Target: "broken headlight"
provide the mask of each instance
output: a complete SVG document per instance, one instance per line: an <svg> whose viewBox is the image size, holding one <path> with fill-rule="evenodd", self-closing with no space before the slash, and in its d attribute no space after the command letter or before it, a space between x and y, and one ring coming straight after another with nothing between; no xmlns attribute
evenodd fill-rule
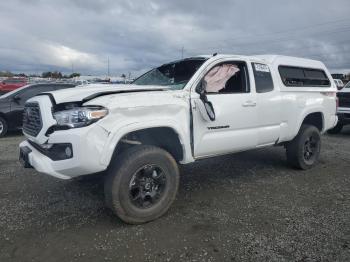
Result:
<svg viewBox="0 0 350 262"><path fill-rule="evenodd" d="M61 126L65 126L73 128L83 127L91 124L101 119L107 115L109 111L105 108L97 107L77 107L71 109L55 112L54 111L53 116L57 122L57 125Z"/></svg>

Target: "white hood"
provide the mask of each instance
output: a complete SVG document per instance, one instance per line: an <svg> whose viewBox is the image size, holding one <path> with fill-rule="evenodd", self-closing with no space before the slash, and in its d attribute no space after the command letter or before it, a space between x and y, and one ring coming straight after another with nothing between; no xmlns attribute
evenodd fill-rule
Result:
<svg viewBox="0 0 350 262"><path fill-rule="evenodd" d="M168 89L168 87L162 86L153 86L147 85L143 86L139 85L128 85L122 84L118 85L112 84L114 85L108 84L109 85L103 84L91 84L89 85L85 85L72 88L49 92L43 92L46 93L52 94L57 104L70 102L81 101L86 98L93 95L106 92L107 93L112 92L110 93L121 91L129 91L131 92L139 90L139 91L143 90L148 91L146 90Z"/></svg>

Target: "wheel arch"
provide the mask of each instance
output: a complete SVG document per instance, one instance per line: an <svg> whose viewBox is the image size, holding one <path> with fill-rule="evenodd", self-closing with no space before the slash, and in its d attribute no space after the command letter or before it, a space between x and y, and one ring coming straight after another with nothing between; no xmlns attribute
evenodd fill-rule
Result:
<svg viewBox="0 0 350 262"><path fill-rule="evenodd" d="M145 123L137 123L125 126L125 127L118 130L118 133L114 134L107 143L105 152L101 159L104 164L109 165L114 156L120 153L127 148L134 145L153 145L162 148L170 153L175 159L178 162L184 163L193 161L193 159L190 148L190 143L187 138L191 136L181 129L179 124L167 122L169 123L154 123L145 125Z"/></svg>
<svg viewBox="0 0 350 262"><path fill-rule="evenodd" d="M1 112L0 113L0 117L2 117L5 121L9 121L8 120L6 116L7 115Z"/></svg>
<svg viewBox="0 0 350 262"><path fill-rule="evenodd" d="M298 133L303 124L306 124L315 126L320 132L321 133L323 133L325 126L325 120L324 113L320 110L313 110L305 113L301 119L300 119L297 128L298 126L298 128L295 133L296 134Z"/></svg>

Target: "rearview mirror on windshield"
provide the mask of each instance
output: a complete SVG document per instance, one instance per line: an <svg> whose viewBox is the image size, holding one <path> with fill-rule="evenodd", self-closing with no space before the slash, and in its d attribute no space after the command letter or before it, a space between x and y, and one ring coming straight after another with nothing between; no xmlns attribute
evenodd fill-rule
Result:
<svg viewBox="0 0 350 262"><path fill-rule="evenodd" d="M12 99L13 102L17 102L21 100L21 97L19 95L15 95Z"/></svg>

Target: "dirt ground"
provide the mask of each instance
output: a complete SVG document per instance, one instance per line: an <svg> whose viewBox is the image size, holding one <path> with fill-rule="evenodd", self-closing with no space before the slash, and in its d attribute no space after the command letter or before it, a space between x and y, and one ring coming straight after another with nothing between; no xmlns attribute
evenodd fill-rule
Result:
<svg viewBox="0 0 350 262"><path fill-rule="evenodd" d="M18 144L23 138L19 133L0 139L0 261L151 261L350 261L350 128L338 135L323 137L322 155L318 166L308 171L292 170L286 163L284 149L279 147L264 149L216 158L181 167L181 183L177 199L167 214L156 221L144 225L136 226L125 225L104 206L103 181L99 176L81 180L62 181L36 172L32 169L23 169L17 161L18 155L17 150Z"/></svg>

